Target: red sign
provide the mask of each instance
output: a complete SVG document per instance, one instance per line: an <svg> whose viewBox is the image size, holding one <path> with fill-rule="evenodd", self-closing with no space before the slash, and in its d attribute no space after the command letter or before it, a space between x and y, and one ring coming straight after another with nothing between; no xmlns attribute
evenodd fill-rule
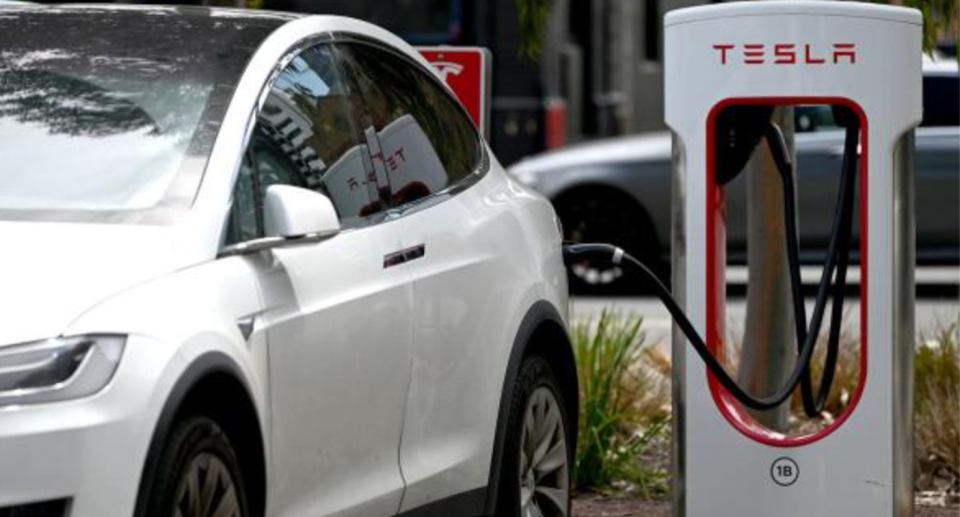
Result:
<svg viewBox="0 0 960 517"><path fill-rule="evenodd" d="M490 65L490 54L488 50L480 47L419 47L417 49L436 70L441 79L445 81L458 98L482 133L486 136L488 128Z"/></svg>

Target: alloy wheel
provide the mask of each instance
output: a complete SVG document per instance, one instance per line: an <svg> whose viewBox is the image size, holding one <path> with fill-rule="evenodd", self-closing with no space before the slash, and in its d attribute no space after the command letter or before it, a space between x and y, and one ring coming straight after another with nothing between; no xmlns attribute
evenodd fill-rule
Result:
<svg viewBox="0 0 960 517"><path fill-rule="evenodd" d="M192 459L178 485L175 502L174 517L241 517L240 505L234 480L224 462L214 454L202 453Z"/></svg>
<svg viewBox="0 0 960 517"><path fill-rule="evenodd" d="M560 406L554 393L548 387L539 387L530 396L524 415L520 454L520 468L519 473L521 517L567 517L569 509L569 460L564 423Z"/></svg>

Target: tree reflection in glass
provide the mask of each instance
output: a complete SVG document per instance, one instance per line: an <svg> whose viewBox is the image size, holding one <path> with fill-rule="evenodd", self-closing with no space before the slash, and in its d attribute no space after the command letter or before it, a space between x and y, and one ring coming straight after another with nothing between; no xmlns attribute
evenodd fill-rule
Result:
<svg viewBox="0 0 960 517"><path fill-rule="evenodd" d="M270 32L286 20L269 16L227 17L207 9L152 8L148 9L60 8L5 10L0 17L0 219L45 219L111 221L154 221L190 207L228 102L250 55Z"/></svg>

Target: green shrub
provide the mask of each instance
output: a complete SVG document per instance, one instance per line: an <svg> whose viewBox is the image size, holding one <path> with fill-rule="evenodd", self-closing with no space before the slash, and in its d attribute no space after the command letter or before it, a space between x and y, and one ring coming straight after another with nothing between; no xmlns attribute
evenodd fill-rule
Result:
<svg viewBox="0 0 960 517"><path fill-rule="evenodd" d="M580 446L577 452L574 474L576 486L581 490L609 488L615 481L625 481L635 485L645 497L650 498L666 490L667 474L663 470L647 466L639 460L647 448L656 443L662 445L665 433L669 431L669 396L666 377L645 365L643 359L650 351L641 332L642 317L625 317L604 311L595 325L592 321L580 323L573 329L580 387Z"/></svg>

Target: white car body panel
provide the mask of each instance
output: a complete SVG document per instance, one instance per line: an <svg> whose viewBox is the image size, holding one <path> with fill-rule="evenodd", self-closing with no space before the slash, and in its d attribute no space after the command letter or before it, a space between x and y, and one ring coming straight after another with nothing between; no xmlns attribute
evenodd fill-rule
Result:
<svg viewBox="0 0 960 517"><path fill-rule="evenodd" d="M0 222L0 237L6 243L17 243L6 248L3 254L0 278L4 290L17 296L0 296L0 311L4 316L0 331L0 344L15 344L57 335L79 315L103 299L135 284L182 267L183 261L171 253L172 233L169 228L75 224L67 228L59 224L43 224L16 222ZM87 249L111 249L109 255L83 253ZM70 256L70 261L64 261L65 254Z"/></svg>
<svg viewBox="0 0 960 517"><path fill-rule="evenodd" d="M144 460L163 406L179 378L197 358L211 352L228 356L246 380L265 427L268 418L265 334L256 331L246 343L236 325L236 318L259 310L259 296L252 270L236 257L182 270L129 289L96 306L62 330L64 335L106 332L129 334L124 356L111 384L93 397L44 405L0 408L0 453L5 465L16 465L15 470L0 469L0 506L73 495L72 516L132 515Z"/></svg>
<svg viewBox="0 0 960 517"><path fill-rule="evenodd" d="M140 472L154 425L164 399L163 390L169 390L177 372L186 367L186 361L172 348L142 336L128 339L128 352L109 387L91 398L33 407L0 408L0 456L4 459L0 472L0 507L58 498L74 494L104 494L96 497L76 497L72 507L72 516L131 515L137 494Z"/></svg>
<svg viewBox="0 0 960 517"><path fill-rule="evenodd" d="M274 473L268 514L280 516L315 515L391 515L399 505L404 485L396 459L413 345L413 330L409 316L413 308L413 286L408 271L401 267L383 269L383 256L399 248L399 233L409 221L396 221L346 232L325 242L275 250L273 260L249 257L258 271L263 289L265 312L262 319L270 340L271 400L273 411L273 447Z"/></svg>
<svg viewBox="0 0 960 517"><path fill-rule="evenodd" d="M416 290L416 349L401 451L401 464L408 487L402 512L467 488L482 488L487 482L494 437L488 430L496 426L501 392L489 387L502 385L510 350L522 317L537 300L547 300L566 314L566 276L560 256L559 231L552 209L542 198L508 178L497 163L483 180L458 196L409 216L416 230L406 235L405 247L425 244L426 258L410 263ZM492 210L488 207L515 205L517 210ZM557 238L553 243L536 237L553 233ZM542 257L544 262L531 261L531 257Z"/></svg>

